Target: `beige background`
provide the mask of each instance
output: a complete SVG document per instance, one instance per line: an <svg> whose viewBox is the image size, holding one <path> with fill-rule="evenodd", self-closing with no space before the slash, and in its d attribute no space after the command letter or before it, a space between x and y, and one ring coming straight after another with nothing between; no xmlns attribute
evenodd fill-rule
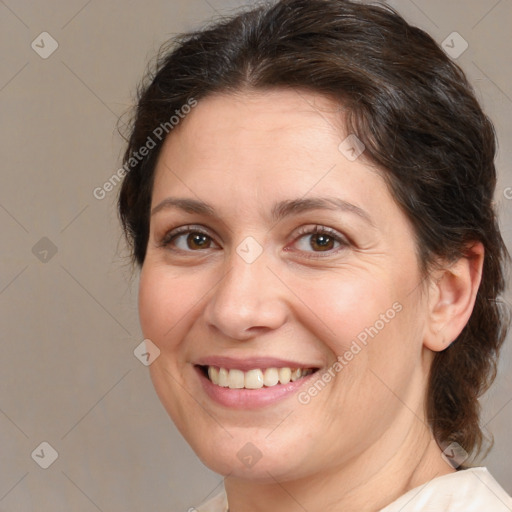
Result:
<svg viewBox="0 0 512 512"><path fill-rule="evenodd" d="M185 511L214 491L222 479L205 469L179 436L153 392L147 370L132 353L141 340L136 307L137 276L132 277L122 246L114 208L117 190L98 201L92 193L118 169L122 144L114 129L117 118L130 106L138 79L160 43L173 34L195 27L213 16L243 3L223 0L50 0L46 1L0 0L0 79L1 153L0 226L2 235L0 275L1 354L0 421L0 511L86 512ZM512 153L512 50L511 46L512 0L397 0L390 3L440 42L457 30L470 45L458 60L471 78L484 105L495 122L501 145L499 159L500 182L496 197L508 246L512 247L512 198ZM502 484L512 494L512 443L509 432L512 421L512 351L509 342L501 363L499 380L484 402L483 423L495 436L496 445L485 463ZM51 48L48 38L43 46L37 36L45 30L58 42L58 49L45 60L30 47L34 39L45 52ZM49 461L50 449L44 446L32 453L45 440L58 452L58 459L46 470L35 463Z"/></svg>

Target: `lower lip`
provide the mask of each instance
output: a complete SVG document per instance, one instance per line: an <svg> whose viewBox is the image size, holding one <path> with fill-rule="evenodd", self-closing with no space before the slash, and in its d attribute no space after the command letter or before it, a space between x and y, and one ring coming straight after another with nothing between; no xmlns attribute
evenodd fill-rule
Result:
<svg viewBox="0 0 512 512"><path fill-rule="evenodd" d="M317 372L311 374L296 381L285 384L279 384L269 387L263 387L259 389L232 389L213 384L204 374L199 368L195 368L198 374L202 385L206 393L212 400L225 407L243 409L253 409L271 405L296 393L298 389L311 379Z"/></svg>

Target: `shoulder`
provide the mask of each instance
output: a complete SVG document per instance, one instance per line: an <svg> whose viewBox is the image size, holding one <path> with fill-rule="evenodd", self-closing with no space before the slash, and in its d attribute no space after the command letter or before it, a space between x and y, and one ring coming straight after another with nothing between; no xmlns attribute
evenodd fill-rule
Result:
<svg viewBox="0 0 512 512"><path fill-rule="evenodd" d="M434 479L408 492L380 511L383 512L485 512L489 511L498 512L512 512L512 499L495 480L486 468L478 467L460 471Z"/></svg>
<svg viewBox="0 0 512 512"><path fill-rule="evenodd" d="M480 467L460 471L434 479L421 486L411 490L383 509L379 512L490 512L512 512L512 499L495 480L486 468ZM227 512L227 499L224 491L189 512Z"/></svg>

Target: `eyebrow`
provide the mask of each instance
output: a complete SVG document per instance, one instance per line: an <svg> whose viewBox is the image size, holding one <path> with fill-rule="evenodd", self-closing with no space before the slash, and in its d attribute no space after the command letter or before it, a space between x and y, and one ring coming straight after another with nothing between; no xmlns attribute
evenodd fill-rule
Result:
<svg viewBox="0 0 512 512"><path fill-rule="evenodd" d="M180 209L188 213L209 216L215 216L215 211L213 207L202 201L193 199L179 198L175 198L169 197L160 202L160 203L151 210L151 217L162 210L175 208Z"/></svg>
<svg viewBox="0 0 512 512"><path fill-rule="evenodd" d="M277 222L292 215L320 209L348 212L356 215L373 227L375 226L371 218L367 212L361 208L340 198L332 197L316 197L312 198L302 198L282 201L273 206L271 214L273 222ZM170 197L163 200L151 210L151 217L162 210L171 209L179 209L191 214L197 214L211 217L215 215L215 209L209 204L199 200L184 198L174 198Z"/></svg>

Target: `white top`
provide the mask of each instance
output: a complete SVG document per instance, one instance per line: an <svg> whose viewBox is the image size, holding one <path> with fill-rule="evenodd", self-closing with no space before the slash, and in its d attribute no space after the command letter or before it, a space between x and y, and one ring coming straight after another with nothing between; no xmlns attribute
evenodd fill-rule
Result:
<svg viewBox="0 0 512 512"><path fill-rule="evenodd" d="M493 478L485 467L478 467L460 471L436 478L419 487L414 488L380 511L381 512L512 512L512 499ZM199 512L227 512L228 508L226 496L224 492L195 509Z"/></svg>

